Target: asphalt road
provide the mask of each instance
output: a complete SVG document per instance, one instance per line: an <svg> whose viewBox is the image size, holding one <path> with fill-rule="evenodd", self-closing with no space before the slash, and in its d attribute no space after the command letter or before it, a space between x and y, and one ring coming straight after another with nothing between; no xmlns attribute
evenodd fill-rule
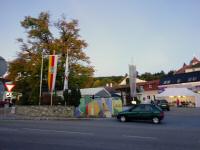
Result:
<svg viewBox="0 0 200 150"><path fill-rule="evenodd" d="M68 120L64 121L42 120L0 120L0 150L200 150L200 110L196 111L195 109L174 109L171 111L165 113L165 118L161 124L156 125L146 122L131 122L123 123L119 122L115 119L82 120Z"/></svg>

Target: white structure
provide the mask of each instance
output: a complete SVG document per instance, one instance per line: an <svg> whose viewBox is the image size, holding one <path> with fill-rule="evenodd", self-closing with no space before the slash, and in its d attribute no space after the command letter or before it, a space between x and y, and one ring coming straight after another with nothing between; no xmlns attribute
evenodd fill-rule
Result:
<svg viewBox="0 0 200 150"><path fill-rule="evenodd" d="M130 94L132 98L136 96L136 75L137 77L136 66L134 65L129 65L129 78L130 90Z"/></svg>
<svg viewBox="0 0 200 150"><path fill-rule="evenodd" d="M159 98L163 97L167 99L169 103L174 104L172 103L176 103L176 100L179 99L181 103L182 101L187 102L193 104L195 104L195 107L200 107L200 95L186 88L167 88L161 93L156 95L157 98Z"/></svg>

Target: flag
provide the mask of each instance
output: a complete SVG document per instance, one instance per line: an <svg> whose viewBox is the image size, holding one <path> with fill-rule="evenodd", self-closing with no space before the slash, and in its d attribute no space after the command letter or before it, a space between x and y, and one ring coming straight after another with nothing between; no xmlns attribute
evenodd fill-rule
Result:
<svg viewBox="0 0 200 150"><path fill-rule="evenodd" d="M137 77L136 66L134 65L129 65L129 77L130 89L130 93L132 98L136 96L136 75Z"/></svg>
<svg viewBox="0 0 200 150"><path fill-rule="evenodd" d="M57 72L57 64L58 56L56 55L49 55L49 62L48 77L48 87L50 92L53 92L55 85L56 76Z"/></svg>
<svg viewBox="0 0 200 150"><path fill-rule="evenodd" d="M64 86L63 91L67 90L68 88L68 55L66 58L65 68L64 81Z"/></svg>

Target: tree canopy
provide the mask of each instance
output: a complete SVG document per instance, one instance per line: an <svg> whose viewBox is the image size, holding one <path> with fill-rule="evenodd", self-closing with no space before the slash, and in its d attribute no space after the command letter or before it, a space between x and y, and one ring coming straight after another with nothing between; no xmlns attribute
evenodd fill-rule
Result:
<svg viewBox="0 0 200 150"><path fill-rule="evenodd" d="M9 73L8 78L15 81L16 87L16 91L23 93L24 98L28 99L28 103L34 104L38 102L37 101L39 94L40 71L41 65L42 55L44 59L43 82L43 91L47 91L47 79L48 63L48 59L47 55L53 54L55 50L55 54L59 55L56 83L56 89L62 89L64 80L64 68L67 52L69 57L69 88L76 87L82 88L91 86L93 73L94 71L93 66L90 65L90 61L84 50L87 46L87 43L83 40L79 34L79 25L77 20L68 20L64 17L59 18L59 20L54 22L50 20L50 14L47 12L41 12L38 17L26 16L21 22L21 26L25 29L26 37L25 39L20 38L16 40L20 43L20 50L18 54L18 57L9 64Z"/></svg>

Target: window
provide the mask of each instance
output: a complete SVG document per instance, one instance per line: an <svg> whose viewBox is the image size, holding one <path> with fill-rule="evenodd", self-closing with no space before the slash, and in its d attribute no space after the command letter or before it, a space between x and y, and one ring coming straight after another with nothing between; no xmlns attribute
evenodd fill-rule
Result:
<svg viewBox="0 0 200 150"><path fill-rule="evenodd" d="M170 84L171 82L172 81L168 80L167 83Z"/></svg>
<svg viewBox="0 0 200 150"><path fill-rule="evenodd" d="M189 76L188 81L191 82L192 80L191 76L190 78Z"/></svg>
<svg viewBox="0 0 200 150"><path fill-rule="evenodd" d="M143 91L144 91L144 87L142 86L140 86L140 90Z"/></svg>
<svg viewBox="0 0 200 150"><path fill-rule="evenodd" d="M170 84L171 82L171 80L167 80L162 83L164 84Z"/></svg>
<svg viewBox="0 0 200 150"><path fill-rule="evenodd" d="M152 85L149 85L149 89L153 88L152 87Z"/></svg>
<svg viewBox="0 0 200 150"><path fill-rule="evenodd" d="M177 79L177 83L180 83L181 81L181 79Z"/></svg>
<svg viewBox="0 0 200 150"><path fill-rule="evenodd" d="M132 109L132 111L144 111L145 109L145 105L140 105Z"/></svg>
<svg viewBox="0 0 200 150"><path fill-rule="evenodd" d="M197 79L197 77L193 77L193 81L196 81Z"/></svg>
<svg viewBox="0 0 200 150"><path fill-rule="evenodd" d="M145 105L145 111L152 111L153 110L151 106L149 105Z"/></svg>

